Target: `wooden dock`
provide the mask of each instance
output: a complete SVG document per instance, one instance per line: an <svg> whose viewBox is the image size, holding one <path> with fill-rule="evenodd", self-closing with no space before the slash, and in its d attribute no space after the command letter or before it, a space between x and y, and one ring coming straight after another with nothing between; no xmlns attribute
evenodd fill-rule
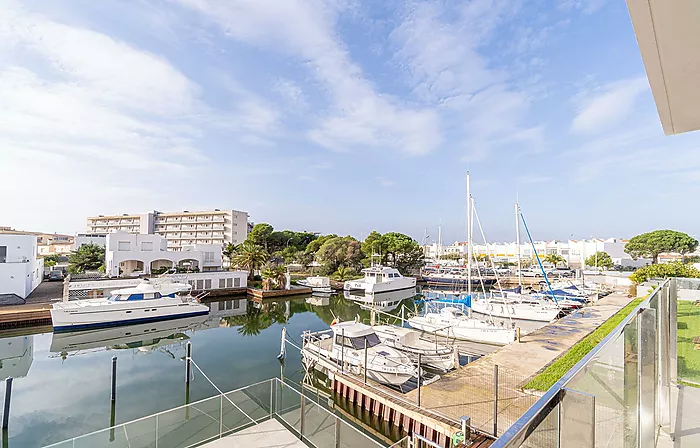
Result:
<svg viewBox="0 0 700 448"><path fill-rule="evenodd" d="M52 322L50 313L51 303L41 303L39 304L29 304L12 306L8 306L0 308L0 329L8 329L34 326L51 325Z"/></svg>
<svg viewBox="0 0 700 448"><path fill-rule="evenodd" d="M293 285L291 289L275 290L266 291L261 289L253 288L247 288L247 294L257 299L267 299L300 295L308 295L312 293L312 289L307 287L295 286Z"/></svg>
<svg viewBox="0 0 700 448"><path fill-rule="evenodd" d="M500 435L535 402L538 396L521 390L523 385L627 304L631 299L621 294L611 294L592 305L545 326L522 337L520 343L512 343L480 358L443 376L440 380L421 388L421 406L454 420L464 416L470 416L473 428L492 434ZM494 372L498 365L498 407L496 423L494 426ZM402 397L414 403L418 392L413 390Z"/></svg>

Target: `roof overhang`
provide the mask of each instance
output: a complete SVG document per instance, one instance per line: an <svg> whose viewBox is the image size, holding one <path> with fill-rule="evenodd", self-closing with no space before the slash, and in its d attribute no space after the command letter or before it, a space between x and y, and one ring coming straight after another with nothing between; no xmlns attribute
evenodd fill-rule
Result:
<svg viewBox="0 0 700 448"><path fill-rule="evenodd" d="M671 135L700 129L700 52L698 46L700 42L700 0L626 0L648 78L665 134Z"/></svg>

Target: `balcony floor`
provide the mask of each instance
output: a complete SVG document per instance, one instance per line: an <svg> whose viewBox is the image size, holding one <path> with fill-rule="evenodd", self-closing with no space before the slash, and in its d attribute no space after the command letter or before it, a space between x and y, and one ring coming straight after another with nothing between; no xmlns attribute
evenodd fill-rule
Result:
<svg viewBox="0 0 700 448"><path fill-rule="evenodd" d="M235 447L256 448L268 447L283 448L307 448L307 445L276 420L272 419L212 442L203 445L204 448L231 448Z"/></svg>

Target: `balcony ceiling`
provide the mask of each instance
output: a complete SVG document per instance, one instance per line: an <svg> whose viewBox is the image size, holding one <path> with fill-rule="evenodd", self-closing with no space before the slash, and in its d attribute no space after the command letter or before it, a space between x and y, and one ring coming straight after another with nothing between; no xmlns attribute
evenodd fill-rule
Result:
<svg viewBox="0 0 700 448"><path fill-rule="evenodd" d="M648 78L665 134L669 135L682 133L700 129L700 0L626 0Z"/></svg>

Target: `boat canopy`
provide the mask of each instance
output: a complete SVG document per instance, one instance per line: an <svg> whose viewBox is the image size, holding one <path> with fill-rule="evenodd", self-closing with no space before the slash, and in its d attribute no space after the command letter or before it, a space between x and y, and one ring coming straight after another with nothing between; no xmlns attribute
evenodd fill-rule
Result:
<svg viewBox="0 0 700 448"><path fill-rule="evenodd" d="M112 292L108 300L117 301L123 301L155 299L166 297L173 297L174 299L176 293L189 290L191 288L189 284L177 283L171 283L163 284L158 288L147 281L144 281L137 286L130 288L126 288L112 291Z"/></svg>
<svg viewBox="0 0 700 448"><path fill-rule="evenodd" d="M371 326L365 324L353 322L342 322L332 326L333 332L336 334L340 334L344 332L345 337L360 337L364 336L375 333Z"/></svg>

